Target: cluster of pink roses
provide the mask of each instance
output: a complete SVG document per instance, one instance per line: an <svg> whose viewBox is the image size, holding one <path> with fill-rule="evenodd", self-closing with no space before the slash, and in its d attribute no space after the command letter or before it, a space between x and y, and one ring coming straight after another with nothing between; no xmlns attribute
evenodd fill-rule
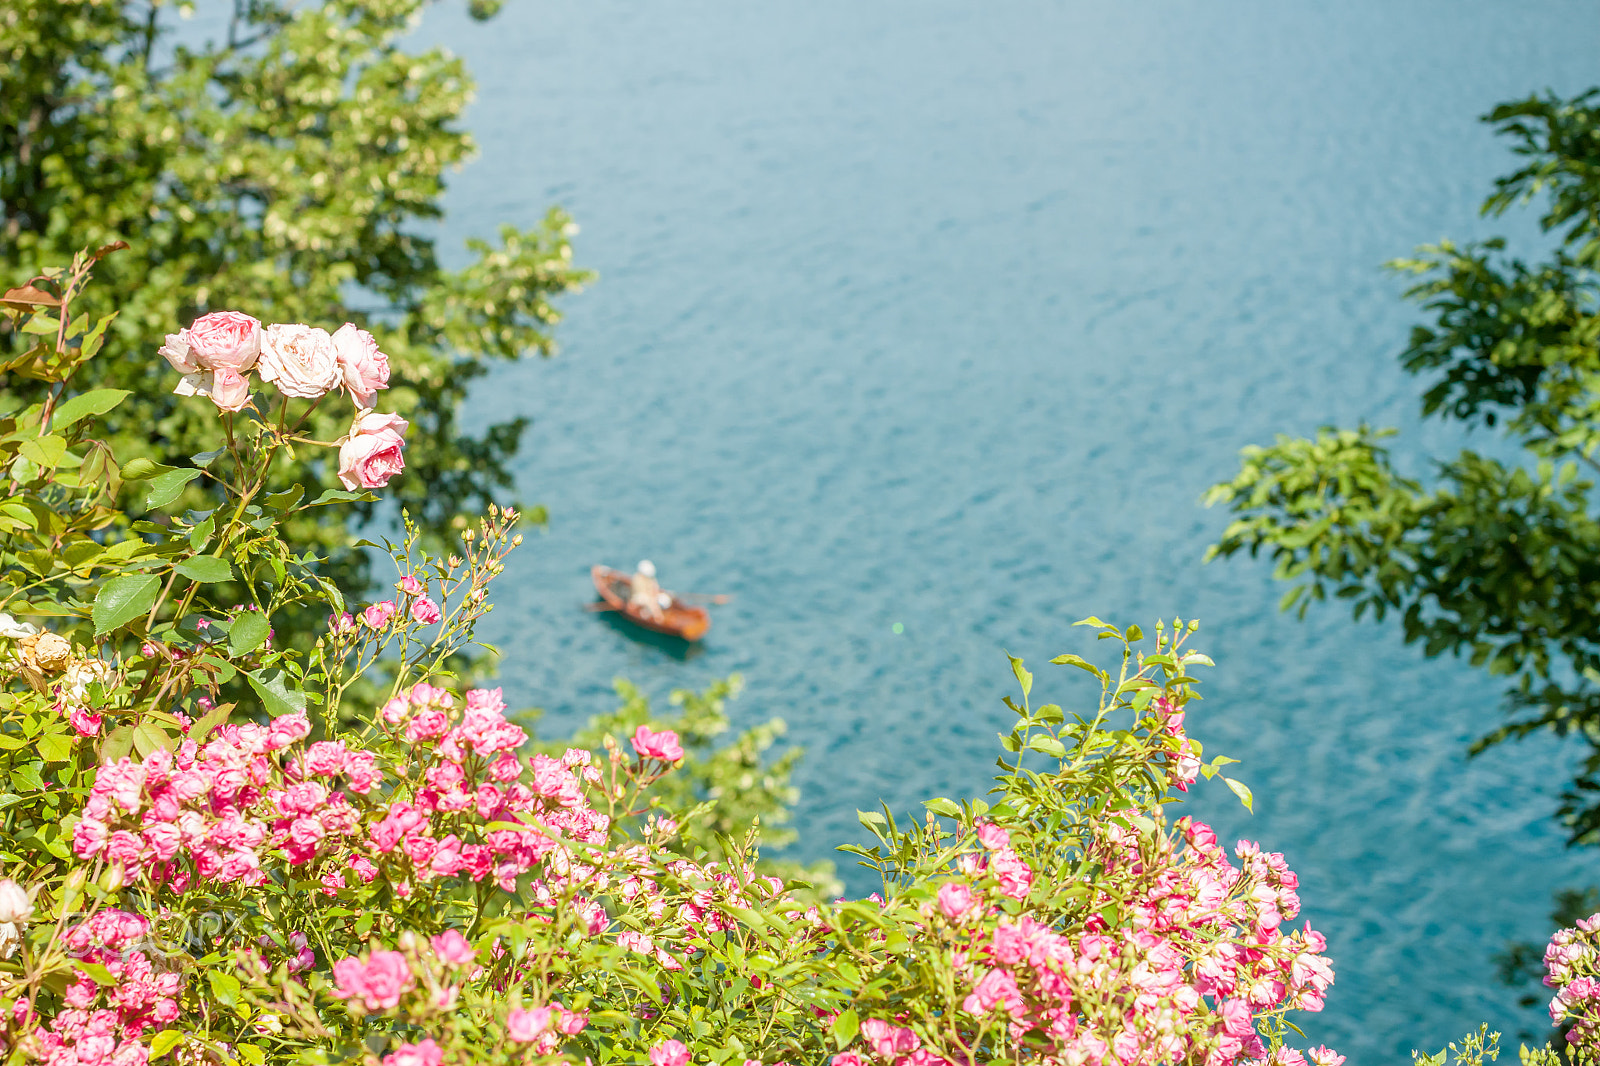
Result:
<svg viewBox="0 0 1600 1066"><path fill-rule="evenodd" d="M1543 954L1546 970L1545 985L1557 990L1549 1005L1549 1013L1554 1025L1569 1024L1566 1041L1592 1059L1600 1056L1600 913L1577 922L1575 928L1557 930Z"/></svg>
<svg viewBox="0 0 1600 1066"><path fill-rule="evenodd" d="M68 931L64 942L77 961L102 965L115 981L103 986L81 969L61 996L66 1007L47 1019L35 1018L29 1000L19 1000L6 1020L21 1036L15 1043L26 1059L52 1066L146 1066L149 1049L142 1039L148 1032L179 1020L178 998L183 982L178 972L158 972L141 946L150 932L150 922L141 916L114 909L99 912Z"/></svg>
<svg viewBox="0 0 1600 1066"><path fill-rule="evenodd" d="M125 880L146 879L182 893L195 876L220 883L264 884L260 851L272 836L267 819L267 791L279 776L279 768L269 756L308 736L311 727L303 715L288 715L275 719L269 728L257 725L223 726L202 746L187 738L173 753L158 748L138 763L126 758L102 765L73 836L73 852L81 859L101 858L122 868Z"/></svg>
<svg viewBox="0 0 1600 1066"><path fill-rule="evenodd" d="M460 999L461 981L478 975L477 955L471 944L457 930L449 930L428 940L431 951L420 950L418 939L409 933L401 937L401 950L375 948L363 956L343 958L333 965L334 998L346 1001L355 1016L384 1013L404 1018L424 1017L454 1008ZM557 1051L562 1038L583 1032L589 1021L588 1011L570 1011L557 1000L547 1005L529 1007L511 1006L503 1019L506 1038L516 1044L531 1044L531 1053L542 1056ZM444 1052L436 1040L431 1037L402 1044L382 1059L384 1066L438 1066Z"/></svg>
<svg viewBox="0 0 1600 1066"><path fill-rule="evenodd" d="M344 388L358 408L349 433L340 442L339 477L348 489L382 487L404 468L402 450L408 422L396 415L372 411L377 391L388 388L390 367L373 334L347 322L331 335L321 328L300 324L274 324L263 327L257 319L236 311L215 311L200 317L189 327L167 337L159 353L183 376L174 391L180 396L205 395L223 412L239 412L251 402L249 373L274 384L283 396L317 400L335 389Z"/></svg>
<svg viewBox="0 0 1600 1066"><path fill-rule="evenodd" d="M366 798L382 778L373 752L350 749L341 741L319 741L300 748L311 727L302 714L280 716L269 726L224 726L202 746L186 739L175 753L157 750L138 763L126 758L102 767L74 834L74 854L120 864L128 881L142 877L181 893L195 876L218 883L264 884L263 854L280 849L292 866L316 862L327 892L338 891L350 871L369 884L383 870L403 896L417 881L460 875L475 881L493 879L507 890L539 862L552 859L551 876L562 884L583 881L591 872L562 840L593 845L606 843L609 820L587 804L582 780L599 780L590 752L573 750L560 760L537 754L524 764L514 752L527 740L524 730L506 720L499 690L472 690L459 713L449 692L420 682L385 705L381 717L398 738L427 752L418 781L375 804Z"/></svg>
<svg viewBox="0 0 1600 1066"><path fill-rule="evenodd" d="M428 595L427 585L413 574L406 574L395 586L404 596L409 609L404 613L394 600L386 600L371 604L360 612L360 625L373 634L383 634L397 616L403 620L406 614L419 625L432 625L441 621L443 613L438 603ZM357 616L345 611L337 615L330 615L328 621L329 630L336 636L343 636L357 631Z"/></svg>
<svg viewBox="0 0 1600 1066"><path fill-rule="evenodd" d="M1261 1065L1267 1052L1254 1027L1256 1014L1287 1007L1317 1011L1333 978L1322 937L1308 928L1285 934L1281 924L1298 913L1297 879L1279 856L1242 841L1236 850L1242 867L1233 866L1208 826L1186 820L1179 824L1188 845L1179 856L1159 833L1153 843L1131 830L1109 825L1091 849L1093 859L1131 895L1119 900L1102 891L1084 928L1072 933L1035 918L1027 907L1034 876L1001 826L980 822L976 832L986 855L963 855L956 864L962 877L940 886L930 920L938 913L965 993L958 1007L977 1024L1002 1020L1016 1041L1031 1033L1044 1035L1052 1046L1043 1061L1138 1066L1194 1061L1211 1066ZM859 1027L866 1051L836 1054L832 1066L866 1066L869 1060L897 1066L949 1066L948 1060L925 1047L915 1031L890 1019L868 1018ZM1095 911L1113 904L1131 915L1128 925L1110 929ZM1344 1058L1320 1046L1309 1053L1316 1066L1339 1066ZM1274 1066L1307 1066L1299 1052L1281 1050ZM1021 914L1000 906L1004 899L1024 901Z"/></svg>

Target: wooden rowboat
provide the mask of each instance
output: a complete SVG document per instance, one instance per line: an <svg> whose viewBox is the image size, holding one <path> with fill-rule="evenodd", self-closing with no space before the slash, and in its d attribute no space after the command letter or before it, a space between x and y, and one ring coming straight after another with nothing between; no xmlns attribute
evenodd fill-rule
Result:
<svg viewBox="0 0 1600 1066"><path fill-rule="evenodd" d="M643 628L659 633L679 637L687 641L697 641L707 632L711 623L709 612L703 607L687 605L668 592L672 599L670 605L664 609L659 619L651 619L629 604L632 582L632 574L595 564L591 569L591 575L597 592L608 608L617 612Z"/></svg>

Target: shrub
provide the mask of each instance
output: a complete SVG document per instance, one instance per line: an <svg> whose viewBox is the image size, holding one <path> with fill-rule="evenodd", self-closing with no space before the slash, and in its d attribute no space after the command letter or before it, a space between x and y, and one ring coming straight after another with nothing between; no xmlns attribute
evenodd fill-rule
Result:
<svg viewBox="0 0 1600 1066"><path fill-rule="evenodd" d="M97 417L132 398L117 389L67 395L73 374L98 343L71 320L71 299L93 265L86 255L72 270L5 295L14 328L55 339L37 358L52 384L48 399L0 420L0 457L12 480L0 507L6 690L0 697L0 761L10 790L0 798L0 1034L13 1061L65 1066L346 1061L399 1066L536 1061L886 1064L1069 1063L1340 1064L1336 1052L1287 1048L1290 1012L1320 1010L1333 977L1322 937L1298 918L1297 880L1281 857L1244 841L1225 852L1209 827L1166 808L1232 760L1205 758L1184 717L1206 657L1189 647L1195 623L1158 624L1154 635L1085 620L1116 652L1109 670L1069 654L1053 661L1088 671L1101 692L1082 712L1032 704L1033 675L1014 658L1016 723L988 798L930 800L915 824L864 814L873 846L847 848L882 876L872 899L816 903L814 885L764 873L755 814L786 798L781 779L737 796L710 794L720 777L683 764L717 730L722 692L686 706L682 737L635 699L566 751L535 752L496 690L465 686L450 667L491 605L486 591L519 539L514 512L492 507L445 560L421 553L414 529L387 549L395 567L394 594L374 604L350 603L284 535L302 510L366 502L403 467L403 421L368 410L375 392L312 327L219 318L216 350L175 337L164 351L197 403L217 409L217 448L182 468L117 462L93 434ZM342 387L355 402L347 435L321 442L298 432L310 407L339 404ZM166 513L183 486L208 477L229 500L214 512ZM292 454L347 486L325 490L274 480ZM273 627L291 605L327 617L321 632L288 642ZM131 492L154 517L119 527L120 499ZM771 733L755 733L732 758L754 766ZM385 695L366 701L352 685L377 677Z"/></svg>

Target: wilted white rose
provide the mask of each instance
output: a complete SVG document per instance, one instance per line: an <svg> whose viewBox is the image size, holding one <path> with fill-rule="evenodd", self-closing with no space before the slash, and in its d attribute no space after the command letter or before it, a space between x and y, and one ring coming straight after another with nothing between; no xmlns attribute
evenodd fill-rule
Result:
<svg viewBox="0 0 1600 1066"><path fill-rule="evenodd" d="M0 637L12 639L19 639L23 637L37 635L40 631L38 627L31 623L19 623L9 613L0 613Z"/></svg>
<svg viewBox="0 0 1600 1066"><path fill-rule="evenodd" d="M0 923L11 923L24 924L31 920L33 913L33 902L26 890L14 880L5 879L0 881Z"/></svg>

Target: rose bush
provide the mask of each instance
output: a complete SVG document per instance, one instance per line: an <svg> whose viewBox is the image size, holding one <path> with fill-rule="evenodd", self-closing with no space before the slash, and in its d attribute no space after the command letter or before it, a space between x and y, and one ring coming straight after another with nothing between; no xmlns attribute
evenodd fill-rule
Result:
<svg viewBox="0 0 1600 1066"><path fill-rule="evenodd" d="M1320 1011L1334 976L1321 936L1298 919L1298 881L1281 856L1244 841L1226 850L1206 825L1167 813L1177 796L1231 761L1205 758L1185 719L1205 657L1189 647L1194 623L1126 630L1085 620L1117 652L1108 670L1069 654L1054 661L1089 672L1100 693L1077 712L1032 703L1033 675L1014 658L1016 727L1002 736L1002 771L986 798L930 800L914 824L864 813L873 844L844 847L879 874L883 890L869 900L818 901L817 884L774 876L762 857L761 813L786 796L784 777L740 788L707 787L706 766L757 767L773 727L709 753L731 685L682 699L682 716L668 722L626 688L624 707L566 746L538 746L493 689L472 686L450 671L489 606L488 587L519 540L514 512L492 507L444 560L420 554L415 529L386 549L396 569L393 598L350 604L282 534L286 515L359 501L402 471L403 420L366 409L383 375L363 338L294 324L259 327L241 312L209 317L170 337L159 354L217 409L217 446L182 469L116 461L91 435L98 416L130 398L116 389L68 395L74 370L97 352L104 322L89 331L70 311L95 257L4 295L12 327L42 338L35 366L55 383L48 402L0 416L0 454L12 481L0 508L0 673L0 772L0 1037L10 1061L57 1066L362 1062L374 1066L453 1066L518 1062L918 1066L999 1062L1339 1066L1337 1052L1287 1046L1292 1011ZM343 384L356 408L343 441L302 437L305 414ZM325 449L322 469L352 489L273 483L289 450ZM213 512L165 512L187 483L211 477L229 501ZM306 652L273 628L291 605L327 618ZM132 491L152 516L111 537L120 496ZM238 401L231 375L270 382L281 395ZM247 589L243 602L215 602L217 588ZM1575 978L1563 1003L1587 1011ZM358 697L363 679L384 689L377 701Z"/></svg>

